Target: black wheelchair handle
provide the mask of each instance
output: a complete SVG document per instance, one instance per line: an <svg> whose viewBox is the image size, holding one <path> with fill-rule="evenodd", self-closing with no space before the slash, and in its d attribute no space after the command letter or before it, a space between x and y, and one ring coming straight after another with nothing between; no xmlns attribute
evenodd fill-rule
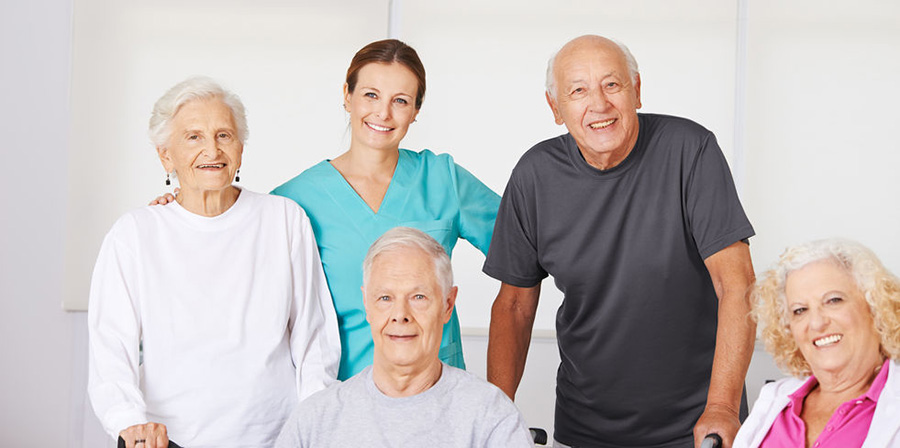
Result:
<svg viewBox="0 0 900 448"><path fill-rule="evenodd" d="M722 448L722 439L717 433L713 433L707 435L703 440L700 448Z"/></svg>
<svg viewBox="0 0 900 448"><path fill-rule="evenodd" d="M529 428L533 441L537 445L546 445L548 441L548 434L544 429L540 428Z"/></svg>
<svg viewBox="0 0 900 448"><path fill-rule="evenodd" d="M117 443L118 448L126 448L126 443L124 439L120 436L119 435L118 441L118 445ZM168 448L183 448L171 440L170 440L168 444Z"/></svg>

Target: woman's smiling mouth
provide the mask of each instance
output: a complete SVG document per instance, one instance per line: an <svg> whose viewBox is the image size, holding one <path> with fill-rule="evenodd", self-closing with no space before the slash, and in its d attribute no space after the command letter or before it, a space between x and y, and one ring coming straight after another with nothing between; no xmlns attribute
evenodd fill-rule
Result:
<svg viewBox="0 0 900 448"><path fill-rule="evenodd" d="M376 131L381 132L388 132L393 130L394 128L376 125L368 122L365 122L366 126Z"/></svg>
<svg viewBox="0 0 900 448"><path fill-rule="evenodd" d="M813 344L817 347L822 347L832 345L840 341L844 337L840 334L833 334L820 338L814 339Z"/></svg>

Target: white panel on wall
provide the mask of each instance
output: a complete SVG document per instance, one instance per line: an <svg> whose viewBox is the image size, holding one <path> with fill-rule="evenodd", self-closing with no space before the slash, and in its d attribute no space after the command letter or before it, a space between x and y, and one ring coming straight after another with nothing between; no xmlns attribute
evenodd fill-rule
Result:
<svg viewBox="0 0 900 448"><path fill-rule="evenodd" d="M207 0L188 2L165 0L149 2L124 2L112 0L75 0L72 90L72 151L69 165L70 175L66 276L68 309L85 309L91 270L103 236L118 216L165 192L164 172L146 135L147 124L153 103L172 85L194 74L211 76L241 96L247 108L250 133L242 162L241 183L252 190L267 191L323 159L333 157L347 149L346 123L342 106L342 88L345 72L354 53L368 42L384 37L387 31L388 1L344 0L338 3L265 0L252 2Z"/></svg>
<svg viewBox="0 0 900 448"><path fill-rule="evenodd" d="M747 179L744 204L758 232L751 247L758 272L771 265L786 246L824 237L839 236L855 239L873 248L891 271L900 272L900 209L897 205L900 189L897 167L900 163L900 142L896 135L900 97L900 57L900 2L864 0L850 4L806 0L790 2L758 0L750 7L750 25L747 142Z"/></svg>
<svg viewBox="0 0 900 448"><path fill-rule="evenodd" d="M71 396L70 368L73 358L70 339L73 321L61 308L63 265L63 248L65 241L65 205L69 79L70 45L72 4L70 0L0 1L0 153L3 159L3 172L0 178L0 259L0 393L0 447L67 447Z"/></svg>
<svg viewBox="0 0 900 448"><path fill-rule="evenodd" d="M574 1L466 0L451 2L402 1L401 38L417 49L428 73L428 89L423 109L404 143L406 147L447 152L500 194L520 156L536 143L566 132L564 127L556 125L543 95L547 59L567 41L582 34L602 34L627 44L638 61L641 70L643 111L690 117L715 132L726 156L730 157L733 132L736 31L736 3L715 0L620 2L607 1ZM488 327L491 303L499 287L497 282L480 273L483 256L463 243L453 256L460 287L459 311L462 326ZM562 296L550 280L544 284L535 329L555 329L555 313Z"/></svg>

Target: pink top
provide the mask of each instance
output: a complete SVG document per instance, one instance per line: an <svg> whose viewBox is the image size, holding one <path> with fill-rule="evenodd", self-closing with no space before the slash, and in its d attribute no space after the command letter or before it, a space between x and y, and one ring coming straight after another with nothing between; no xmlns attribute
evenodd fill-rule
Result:
<svg viewBox="0 0 900 448"><path fill-rule="evenodd" d="M859 397L841 404L831 417L820 435L812 446L816 448L856 448L861 447L867 435L879 396L886 383L888 370L887 359L867 392ZM804 400L809 393L818 383L815 377L811 376L799 389L789 396L790 401L776 419L760 446L767 448L797 448L806 446L806 427L800 416Z"/></svg>

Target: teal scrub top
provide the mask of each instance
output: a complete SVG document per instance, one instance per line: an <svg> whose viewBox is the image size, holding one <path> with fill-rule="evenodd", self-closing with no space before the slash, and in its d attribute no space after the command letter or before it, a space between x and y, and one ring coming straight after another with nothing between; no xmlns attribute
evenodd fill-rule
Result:
<svg viewBox="0 0 900 448"><path fill-rule="evenodd" d="M459 238L464 238L485 254L488 250L499 205L500 197L470 173L454 163L452 157L446 154L436 155L427 149L418 153L400 148L397 167L377 213L373 211L334 167L326 160L312 167L275 189L271 193L292 199L304 209L309 217L315 234L324 270L337 313L342 349L338 378L344 381L373 363L374 348L370 328L366 320L361 290L362 280L362 263L369 246L386 231L397 226L414 227L427 233L441 243L449 255ZM439 355L442 361L459 368L465 368L458 317L454 308L451 319L444 327Z"/></svg>

